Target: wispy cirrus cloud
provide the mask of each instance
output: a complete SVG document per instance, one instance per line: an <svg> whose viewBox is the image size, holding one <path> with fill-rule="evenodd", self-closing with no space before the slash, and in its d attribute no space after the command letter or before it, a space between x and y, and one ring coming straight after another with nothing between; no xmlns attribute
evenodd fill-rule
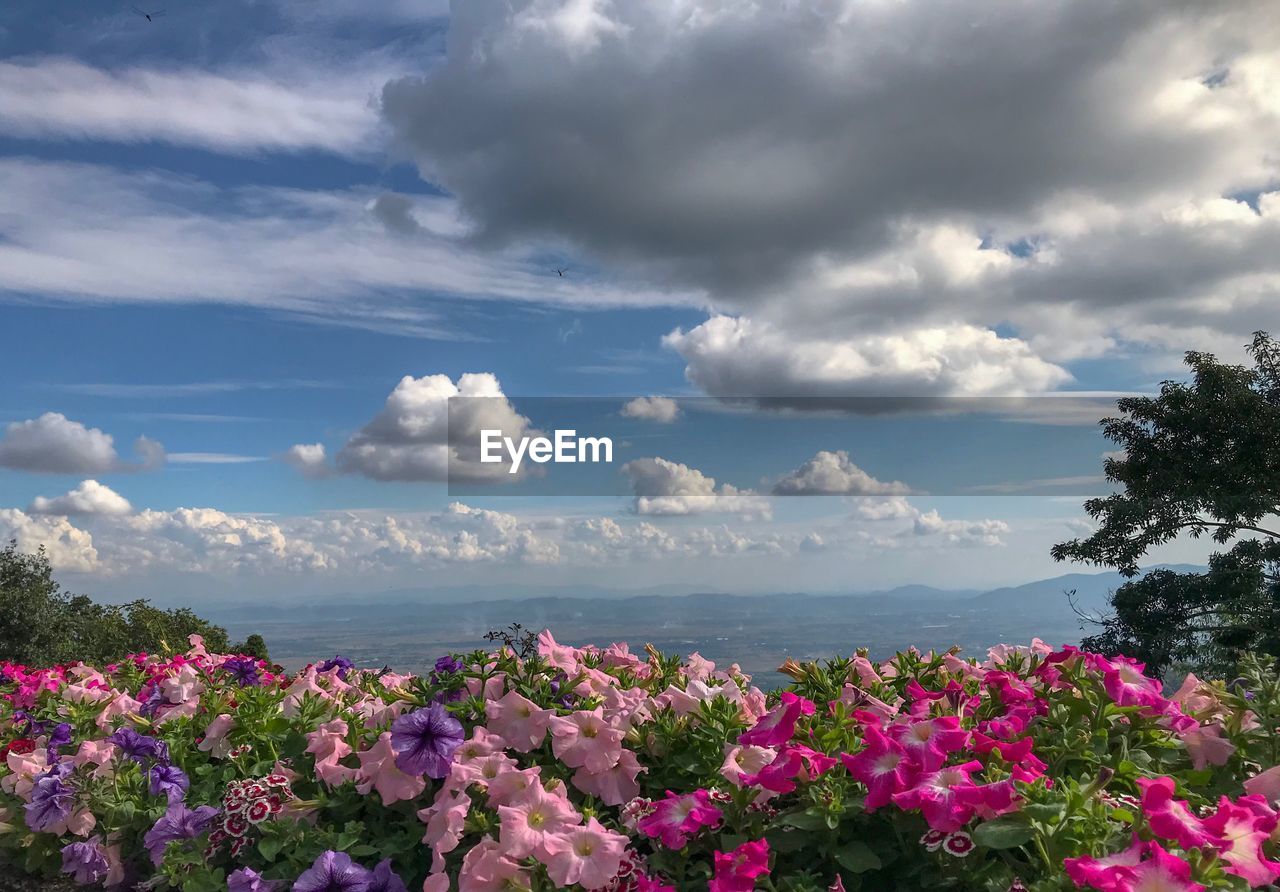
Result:
<svg viewBox="0 0 1280 892"><path fill-rule="evenodd" d="M70 58L40 57L0 63L0 126L11 136L50 140L92 140L130 143L157 142L205 148L225 153L292 152L320 150L346 155L371 153L380 144L378 115L370 100L388 72L340 78L335 71L299 72L293 83L272 79L262 72L223 74L192 68L98 68Z"/></svg>

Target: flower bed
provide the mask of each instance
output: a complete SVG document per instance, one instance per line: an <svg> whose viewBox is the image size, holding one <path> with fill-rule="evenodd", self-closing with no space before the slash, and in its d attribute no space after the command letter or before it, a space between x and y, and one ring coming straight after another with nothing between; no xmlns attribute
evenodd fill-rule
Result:
<svg viewBox="0 0 1280 892"><path fill-rule="evenodd" d="M0 861L34 874L69 874L80 884L241 892L379 892L574 888L620 890L1032 889L1175 890L1260 888L1277 880L1280 680L1256 663L1229 686L1189 679L1170 697L1134 663L1067 649L996 647L982 660L909 652L877 665L864 656L783 668L794 683L766 696L733 666L722 670L695 654L683 661L650 650L568 648L544 633L537 641L442 658L426 678L359 670L339 657L288 677L254 658L208 654L197 638L185 655L102 667L0 668Z"/></svg>

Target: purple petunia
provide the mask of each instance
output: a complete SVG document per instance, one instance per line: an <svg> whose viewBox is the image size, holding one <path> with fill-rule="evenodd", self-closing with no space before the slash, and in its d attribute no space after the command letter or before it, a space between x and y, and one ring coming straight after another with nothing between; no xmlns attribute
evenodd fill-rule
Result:
<svg viewBox="0 0 1280 892"><path fill-rule="evenodd" d="M165 850L170 842L197 838L219 814L219 810L211 806L201 806L193 810L178 802L171 802L167 811L144 836L144 846L150 854L154 864L158 866L163 859Z"/></svg>
<svg viewBox="0 0 1280 892"><path fill-rule="evenodd" d="M165 795L170 802L179 801L183 799L190 785L187 775L177 766L158 762L151 767L149 774L149 789L152 796Z"/></svg>
<svg viewBox="0 0 1280 892"><path fill-rule="evenodd" d="M448 776L454 754L464 739L463 726L442 704L434 703L427 707L398 717L391 726L391 745L396 754L396 766L407 775L427 775L438 780Z"/></svg>
<svg viewBox="0 0 1280 892"><path fill-rule="evenodd" d="M407 888L400 876L393 871L390 859L385 859L373 868L371 881L367 892L408 892Z"/></svg>
<svg viewBox="0 0 1280 892"><path fill-rule="evenodd" d="M72 742L72 726L68 723L59 723L59 724L53 728L48 737L47 744L50 760L56 758L60 749L68 745Z"/></svg>
<svg viewBox="0 0 1280 892"><path fill-rule="evenodd" d="M460 671L464 668L464 664L462 660L454 657L453 655L446 655L437 659L434 665L434 672L438 675L445 675L454 674Z"/></svg>
<svg viewBox="0 0 1280 892"><path fill-rule="evenodd" d="M258 686L261 682L258 663L256 659L249 657L235 657L227 660L222 664L222 668L230 673L241 687L249 687Z"/></svg>
<svg viewBox="0 0 1280 892"><path fill-rule="evenodd" d="M61 848L62 860L62 872L71 874L78 885L96 884L105 879L110 869L110 864L101 846L99 836L89 840L71 843Z"/></svg>
<svg viewBox="0 0 1280 892"><path fill-rule="evenodd" d="M131 728L125 727L116 731L109 739L127 757L140 764L150 759L168 763L169 754L167 744L155 738L140 734Z"/></svg>
<svg viewBox="0 0 1280 892"><path fill-rule="evenodd" d="M72 766L67 762L53 767L37 777L32 789L30 801L24 806L26 825L35 832L43 832L68 819L74 806L75 791L65 784L64 780L70 772Z"/></svg>
<svg viewBox="0 0 1280 892"><path fill-rule="evenodd" d="M330 850L319 855L313 865L301 874L292 886L292 892L369 892L373 879L373 874L365 868L353 862L347 854Z"/></svg>
<svg viewBox="0 0 1280 892"><path fill-rule="evenodd" d="M251 868L246 867L235 871L228 878L228 892L274 892L278 885L278 881L267 880Z"/></svg>
<svg viewBox="0 0 1280 892"><path fill-rule="evenodd" d="M319 672L324 673L336 668L338 669L337 676L345 681L348 671L354 668L354 661L340 655L336 655L331 659L323 662L316 668Z"/></svg>

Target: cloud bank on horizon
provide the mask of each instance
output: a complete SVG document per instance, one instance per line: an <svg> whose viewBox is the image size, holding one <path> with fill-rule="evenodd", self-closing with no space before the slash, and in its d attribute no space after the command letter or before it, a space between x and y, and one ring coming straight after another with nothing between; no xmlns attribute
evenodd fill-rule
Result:
<svg viewBox="0 0 1280 892"><path fill-rule="evenodd" d="M1280 323L1280 22L1266 0L1227 4L986 0L772 4L733 0L484 0L423 4L228 0L217 11L177 2L160 25L85 2L55 21L33 0L0 11L0 315L0 371L9 383L0 416L0 537L47 547L61 567L108 577L182 568L214 574L402 573L457 564L591 568L677 555L704 560L767 552L801 569L819 552L858 562L923 541L955 548L959 574L987 572L972 550L1002 546L1039 522L1041 552L1068 521L991 519L974 503L920 507L908 479L870 465L850 443L815 440L773 460L769 481L746 480L662 449L664 432L685 422L679 396L801 406L814 397L980 397L1150 389L1191 348L1238 356L1251 331ZM631 494L604 512L548 504L501 511L449 502L438 484L459 460L442 429L448 395L493 395L496 417L473 421L518 434L537 429L519 395L626 393L619 409L655 447L625 470ZM775 496L842 494L804 517L779 517Z"/></svg>

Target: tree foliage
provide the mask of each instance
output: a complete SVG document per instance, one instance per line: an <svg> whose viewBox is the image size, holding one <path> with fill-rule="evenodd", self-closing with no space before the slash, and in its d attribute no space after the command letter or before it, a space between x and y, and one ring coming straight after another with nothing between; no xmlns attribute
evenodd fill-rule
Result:
<svg viewBox="0 0 1280 892"><path fill-rule="evenodd" d="M53 577L52 568L43 548L33 554L21 552L12 541L0 551L0 659L37 667L75 661L105 663L118 660L131 653L167 653L186 649L190 634L202 635L211 651L248 653L266 659L266 645L260 635L252 635L241 645L230 645L226 631L185 608L164 610L142 599L118 605L97 603L87 596L68 594Z"/></svg>
<svg viewBox="0 0 1280 892"><path fill-rule="evenodd" d="M1185 534L1231 547L1210 556L1206 573L1180 573L1160 568L1121 586L1112 596L1113 613L1101 620L1101 631L1084 642L1086 647L1107 652L1125 652L1144 660L1158 673L1179 662L1224 672L1248 649L1280 657L1280 527L1274 518L1280 511L1280 343L1259 331L1249 348L1253 366L1221 364L1212 354L1192 352L1185 357L1192 374L1189 382L1164 382L1158 396L1122 398L1117 404L1122 416L1103 420L1104 434L1122 450L1105 462L1106 477L1122 489L1106 497L1089 499L1083 507L1099 525L1093 535L1054 546L1053 558L1114 567L1127 577L1138 577L1138 562L1151 548Z"/></svg>

